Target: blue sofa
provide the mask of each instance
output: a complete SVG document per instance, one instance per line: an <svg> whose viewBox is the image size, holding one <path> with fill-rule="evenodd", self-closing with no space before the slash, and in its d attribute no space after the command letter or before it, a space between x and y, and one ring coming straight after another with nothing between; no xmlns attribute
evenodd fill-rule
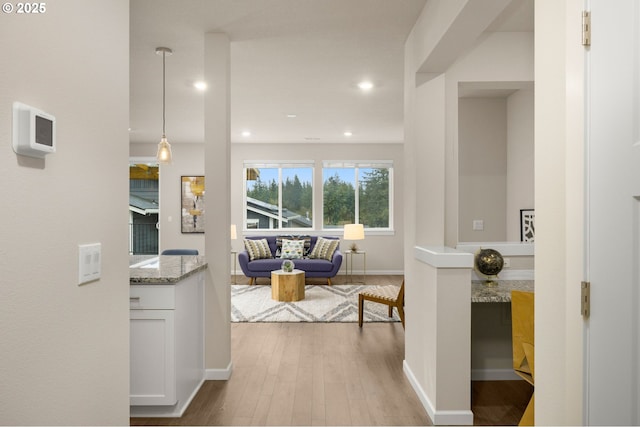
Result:
<svg viewBox="0 0 640 427"><path fill-rule="evenodd" d="M238 261L244 275L250 278L250 284L254 284L257 277L271 277L271 271L280 269L283 259L276 257L277 246L276 241L277 236L249 236L245 239L266 239L268 243L273 258L267 259L257 259L250 261L249 253L245 250L238 253ZM338 246L333 255L332 260L306 258L293 260L296 269L305 271L305 277L318 278L327 278L329 286L331 283L331 278L336 276L341 266L343 257ZM311 253L318 237L316 236L311 236L311 244L308 252ZM335 237L326 237L322 236L326 239L339 239Z"/></svg>

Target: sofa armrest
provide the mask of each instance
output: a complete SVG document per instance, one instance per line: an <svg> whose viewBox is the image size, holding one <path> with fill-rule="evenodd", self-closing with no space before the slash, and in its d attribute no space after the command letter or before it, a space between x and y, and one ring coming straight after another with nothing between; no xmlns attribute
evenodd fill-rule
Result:
<svg viewBox="0 0 640 427"><path fill-rule="evenodd" d="M242 251L238 252L237 256L238 260L238 262L242 270L245 274L248 272L249 255L246 249Z"/></svg>
<svg viewBox="0 0 640 427"><path fill-rule="evenodd" d="M333 275L336 275L338 271L339 271L343 260L343 255L339 249L335 250L331 261L333 265L332 271Z"/></svg>

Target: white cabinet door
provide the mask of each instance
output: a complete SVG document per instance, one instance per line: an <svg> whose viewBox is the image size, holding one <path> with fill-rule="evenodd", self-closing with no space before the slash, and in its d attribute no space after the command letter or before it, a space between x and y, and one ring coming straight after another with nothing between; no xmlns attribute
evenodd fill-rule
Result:
<svg viewBox="0 0 640 427"><path fill-rule="evenodd" d="M130 310L130 405L173 405L177 402L176 391L174 310Z"/></svg>

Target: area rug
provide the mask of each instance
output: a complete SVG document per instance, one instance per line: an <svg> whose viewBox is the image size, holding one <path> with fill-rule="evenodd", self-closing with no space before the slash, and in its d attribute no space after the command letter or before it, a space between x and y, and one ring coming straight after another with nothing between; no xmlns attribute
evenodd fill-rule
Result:
<svg viewBox="0 0 640 427"><path fill-rule="evenodd" d="M364 285L305 285L305 299L297 302L279 302L271 299L271 285L232 285L231 294L231 322L358 322L358 293L372 286ZM395 308L392 319L388 317L388 306L381 304L365 301L364 322L396 322L400 321L399 317Z"/></svg>

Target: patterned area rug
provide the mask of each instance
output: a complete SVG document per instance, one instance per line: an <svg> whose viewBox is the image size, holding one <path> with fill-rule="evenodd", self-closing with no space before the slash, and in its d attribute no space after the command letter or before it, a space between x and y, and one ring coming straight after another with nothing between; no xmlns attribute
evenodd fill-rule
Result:
<svg viewBox="0 0 640 427"><path fill-rule="evenodd" d="M271 285L232 285L231 296L231 322L358 322L358 293L370 287L366 285L305 285L305 299L297 302L279 302L271 299ZM364 310L364 322L379 322L400 321L395 308L392 319L388 317L388 306L381 304L365 301Z"/></svg>

